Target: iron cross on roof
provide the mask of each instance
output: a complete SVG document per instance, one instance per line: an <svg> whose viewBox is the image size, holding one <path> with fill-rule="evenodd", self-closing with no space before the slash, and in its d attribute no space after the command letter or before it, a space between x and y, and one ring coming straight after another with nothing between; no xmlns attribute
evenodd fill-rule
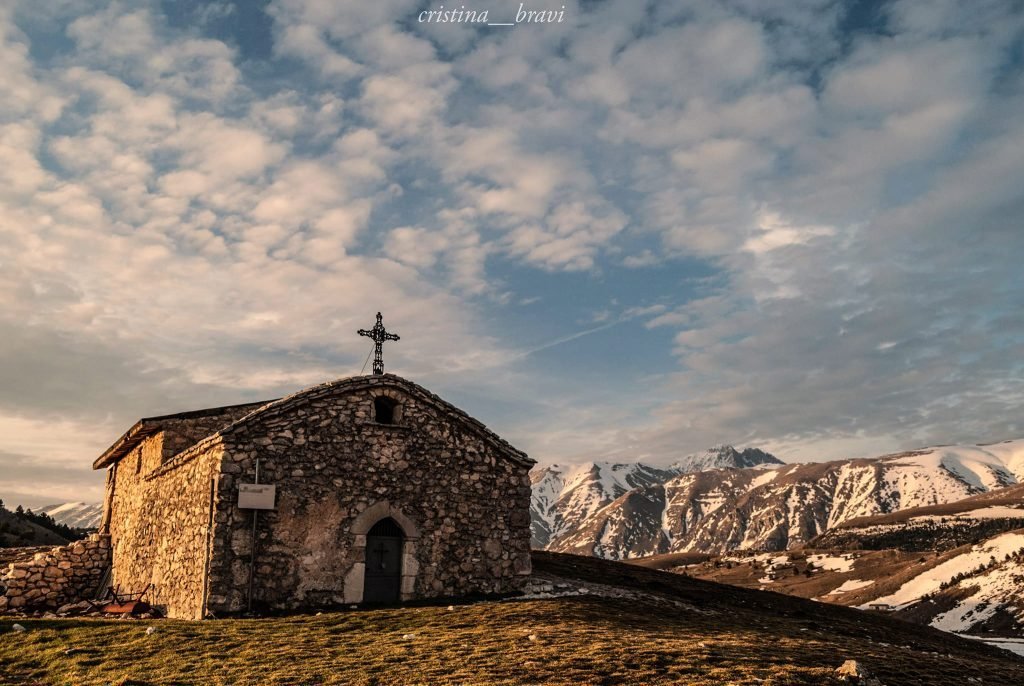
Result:
<svg viewBox="0 0 1024 686"><path fill-rule="evenodd" d="M382 342L389 340L397 341L401 339L395 334L387 332L382 323L382 316L379 311L376 316L376 325L370 330L361 329L357 331L359 335L371 338L375 343L373 370L373 374L378 375L385 373L382 358Z"/></svg>

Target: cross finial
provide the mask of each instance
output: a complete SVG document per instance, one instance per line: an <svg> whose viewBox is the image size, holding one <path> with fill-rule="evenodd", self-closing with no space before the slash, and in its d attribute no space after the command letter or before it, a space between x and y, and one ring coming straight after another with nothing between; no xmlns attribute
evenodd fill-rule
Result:
<svg viewBox="0 0 1024 686"><path fill-rule="evenodd" d="M383 374L384 370L382 358L382 342L389 340L397 341L401 339L395 334L387 332L382 323L382 316L379 311L376 316L376 322L372 330L358 329L358 335L369 337L375 342L375 352L373 368L373 374L378 375Z"/></svg>

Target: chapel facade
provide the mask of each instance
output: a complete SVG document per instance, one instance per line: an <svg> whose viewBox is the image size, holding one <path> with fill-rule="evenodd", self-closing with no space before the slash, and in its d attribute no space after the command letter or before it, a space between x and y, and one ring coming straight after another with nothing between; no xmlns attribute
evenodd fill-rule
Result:
<svg viewBox="0 0 1024 686"><path fill-rule="evenodd" d="M530 573L530 468L534 462L465 413L419 386L391 373L330 381L278 400L141 419L94 462L94 468L108 470L102 534L109 536L113 585L128 593L147 589L147 600L171 617L196 619L255 611L281 611L352 604L516 592Z"/></svg>

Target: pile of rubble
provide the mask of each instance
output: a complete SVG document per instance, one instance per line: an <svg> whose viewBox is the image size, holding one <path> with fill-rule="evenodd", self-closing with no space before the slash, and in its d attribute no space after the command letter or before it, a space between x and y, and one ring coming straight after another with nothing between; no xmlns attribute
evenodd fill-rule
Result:
<svg viewBox="0 0 1024 686"><path fill-rule="evenodd" d="M56 609L36 608L24 608L10 609L3 613L9 616L27 617L45 619L88 617L130 619L152 619L161 617L159 612L144 602L122 603L112 602L108 600L85 600L74 603L65 604Z"/></svg>

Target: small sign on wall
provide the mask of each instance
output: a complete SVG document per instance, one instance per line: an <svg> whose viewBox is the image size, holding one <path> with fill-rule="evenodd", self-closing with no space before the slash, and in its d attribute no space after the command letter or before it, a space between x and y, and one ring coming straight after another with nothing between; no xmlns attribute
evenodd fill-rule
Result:
<svg viewBox="0 0 1024 686"><path fill-rule="evenodd" d="M275 507L276 486L272 484L239 484L239 491L238 506L243 509L273 510Z"/></svg>

